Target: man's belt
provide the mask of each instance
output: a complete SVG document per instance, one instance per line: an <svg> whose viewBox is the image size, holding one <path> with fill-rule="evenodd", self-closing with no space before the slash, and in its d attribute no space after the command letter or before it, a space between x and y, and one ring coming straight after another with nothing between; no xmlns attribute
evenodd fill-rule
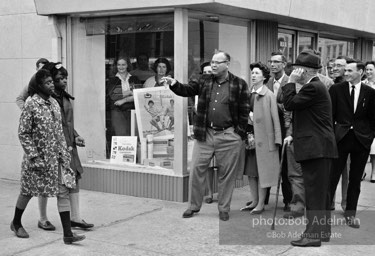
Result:
<svg viewBox="0 0 375 256"><path fill-rule="evenodd" d="M215 131L223 131L233 126L223 127L214 126L210 126L207 128L213 129Z"/></svg>

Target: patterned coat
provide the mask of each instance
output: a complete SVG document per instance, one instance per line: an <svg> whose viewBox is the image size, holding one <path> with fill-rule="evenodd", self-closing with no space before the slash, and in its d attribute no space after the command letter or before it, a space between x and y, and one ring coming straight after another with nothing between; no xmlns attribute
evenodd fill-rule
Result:
<svg viewBox="0 0 375 256"><path fill-rule="evenodd" d="M60 108L56 100L50 97L47 101L42 98L37 94L35 94L27 99L21 114L18 133L20 142L24 150L24 155L21 170L21 194L31 196L44 196L49 197L57 195L59 179L58 170L59 160L63 166L69 167L70 163L70 155L67 148L62 128ZM39 157L44 161L45 167L43 170L35 170L35 165L34 158Z"/></svg>

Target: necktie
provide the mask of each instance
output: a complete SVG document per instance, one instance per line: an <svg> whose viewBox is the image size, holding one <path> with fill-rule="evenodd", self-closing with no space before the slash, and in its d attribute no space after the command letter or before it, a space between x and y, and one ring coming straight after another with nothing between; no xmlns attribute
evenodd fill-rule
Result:
<svg viewBox="0 0 375 256"><path fill-rule="evenodd" d="M274 94L276 97L278 92L278 91L280 87L280 82L279 84L278 80L274 80L273 86Z"/></svg>
<svg viewBox="0 0 375 256"><path fill-rule="evenodd" d="M355 86L354 85L350 86L352 87L351 93L350 98L351 96L351 101L353 108L353 113L355 109L354 102L355 88Z"/></svg>

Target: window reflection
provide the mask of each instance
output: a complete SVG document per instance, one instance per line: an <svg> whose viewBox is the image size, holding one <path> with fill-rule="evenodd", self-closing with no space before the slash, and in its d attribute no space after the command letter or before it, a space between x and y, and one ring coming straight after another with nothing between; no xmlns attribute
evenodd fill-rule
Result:
<svg viewBox="0 0 375 256"><path fill-rule="evenodd" d="M354 41L348 40L347 41L343 40L337 40L328 38L320 37L319 40L318 44L320 49L321 49L321 56L322 60L323 70L326 68L329 63L329 61L341 55L352 57L354 56Z"/></svg>
<svg viewBox="0 0 375 256"><path fill-rule="evenodd" d="M278 35L278 47L279 51L283 53L283 54L287 59L288 62L293 62L294 50L294 33L292 32L289 33L285 31L286 32L279 32Z"/></svg>

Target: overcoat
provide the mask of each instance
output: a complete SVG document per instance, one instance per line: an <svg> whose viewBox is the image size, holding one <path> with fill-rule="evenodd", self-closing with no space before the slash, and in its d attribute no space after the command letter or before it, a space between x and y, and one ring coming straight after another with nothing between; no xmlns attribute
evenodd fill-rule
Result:
<svg viewBox="0 0 375 256"><path fill-rule="evenodd" d="M275 96L268 88L267 86L263 86L261 92L255 96L253 111L253 121L254 133L256 148L255 150L256 154L252 154L251 152L247 152L248 155L245 161L250 161L245 166L253 166L257 163L260 187L265 188L277 185L280 168L279 153L279 147L282 143L281 131L277 105Z"/></svg>
<svg viewBox="0 0 375 256"><path fill-rule="evenodd" d="M295 158L297 162L321 158L337 158L338 154L333 130L332 111L332 105L330 96L324 84L320 81L318 77L313 77L310 82L304 85L298 93L296 93L296 87L295 83L288 83L282 88L284 96L284 106L286 110L293 111L293 141L295 152Z"/></svg>
<svg viewBox="0 0 375 256"><path fill-rule="evenodd" d="M80 135L77 132L74 128L74 123L73 108L72 104L70 100L75 98L73 97L65 91L62 91L61 96L55 96L55 98L59 104L62 117L62 126L68 149L71 155L71 163L70 168L75 171L76 176L79 180L81 177L83 172L83 168L80 161L76 144L74 139Z"/></svg>
<svg viewBox="0 0 375 256"><path fill-rule="evenodd" d="M20 142L23 148L24 153L21 170L21 194L29 196L40 196L49 197L56 196L58 192L58 166L60 161L63 166L69 166L70 162L70 155L68 152L63 132L61 118L60 108L56 100L51 97L46 100L35 94L27 99L21 114L18 133ZM33 160L38 156L44 162L45 168L42 170L35 170L35 165Z"/></svg>

